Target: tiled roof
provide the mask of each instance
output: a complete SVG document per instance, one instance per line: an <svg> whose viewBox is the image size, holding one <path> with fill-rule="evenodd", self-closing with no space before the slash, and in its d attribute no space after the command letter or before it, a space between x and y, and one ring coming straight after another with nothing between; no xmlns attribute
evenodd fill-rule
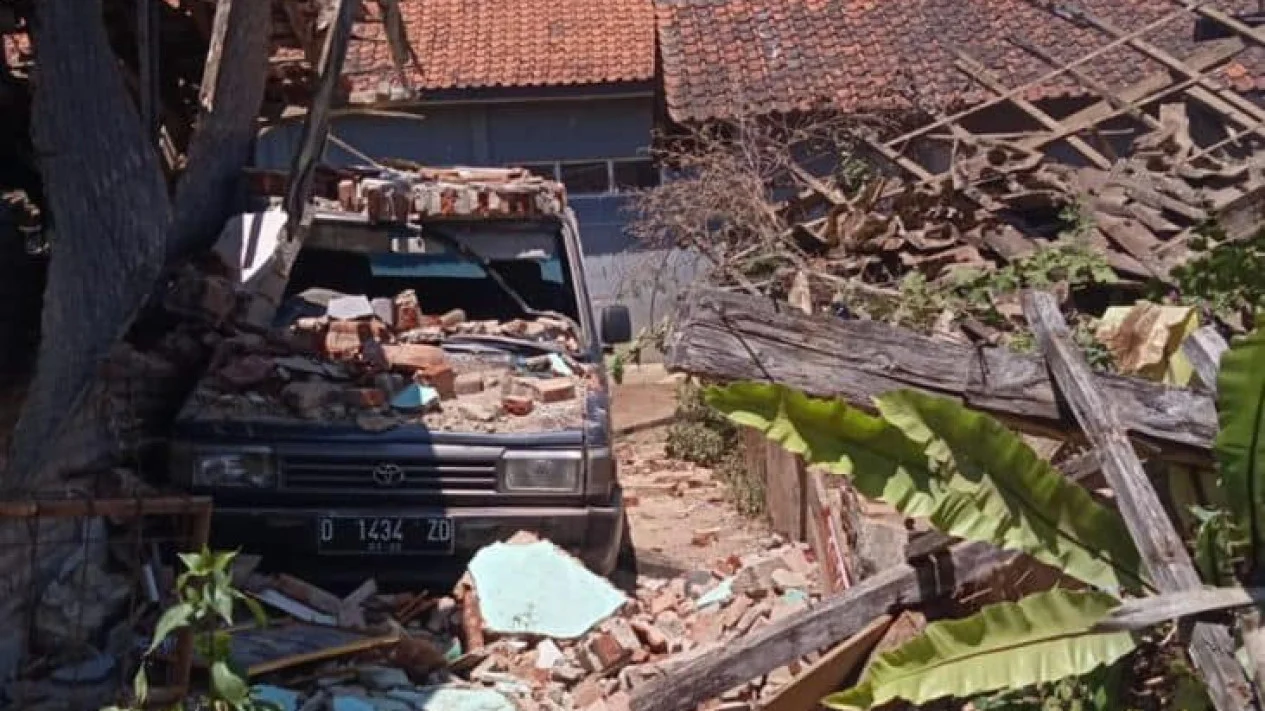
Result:
<svg viewBox="0 0 1265 711"><path fill-rule="evenodd" d="M1042 7L1046 5L1074 5L1129 33L1178 9L1170 0L1083 0L1047 3L1036 0L656 0L664 90L669 113L677 121L731 118L743 113L761 114L831 108L852 113L908 110L917 104L941 109L991 96L954 67L954 48L986 64L1010 88L1048 74L1050 67L1007 40L1013 37L1027 41L1066 63L1109 43L1113 37L1093 27L1081 26ZM1121 87L1163 68L1132 48L1116 48L1082 66L1087 73L1111 87ZM1151 42L1182 58L1194 51L1194 18L1186 15L1145 36ZM1238 57L1238 77L1228 76L1237 89L1251 88L1265 66L1265 52L1252 47ZM1032 92L1030 99L1086 93L1073 79L1065 76ZM1208 4L1231 13L1257 10L1257 0L1218 0Z"/></svg>
<svg viewBox="0 0 1265 711"><path fill-rule="evenodd" d="M579 85L653 80L655 69L655 25L653 0L399 0L407 33L421 68L409 67L415 90L428 90ZM379 20L377 3L366 3L371 17L357 26L345 67L355 92L377 91L382 80L399 86L384 28Z"/></svg>

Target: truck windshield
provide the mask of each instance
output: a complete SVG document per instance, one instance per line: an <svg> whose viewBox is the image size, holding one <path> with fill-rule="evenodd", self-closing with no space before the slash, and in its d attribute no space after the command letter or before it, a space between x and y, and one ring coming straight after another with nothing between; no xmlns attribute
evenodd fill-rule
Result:
<svg viewBox="0 0 1265 711"><path fill-rule="evenodd" d="M470 319L504 321L527 316L516 299L491 277L479 260L498 273L502 281L533 310L557 312L579 320L573 281L561 231L555 226L511 223L476 223L426 225L419 241L381 230L349 230L332 237L310 239L297 258L287 290L289 297L315 288L370 298L392 297L407 289L415 290L424 313L441 314L453 309L462 309ZM473 260L444 244L456 242L478 258Z"/></svg>

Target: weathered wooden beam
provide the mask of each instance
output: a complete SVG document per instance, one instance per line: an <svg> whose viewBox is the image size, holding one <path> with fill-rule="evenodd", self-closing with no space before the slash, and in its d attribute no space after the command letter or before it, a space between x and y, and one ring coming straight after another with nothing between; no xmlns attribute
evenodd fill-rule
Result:
<svg viewBox="0 0 1265 711"><path fill-rule="evenodd" d="M1224 232L1227 241L1237 241L1250 239L1260 232L1265 225L1265 183L1253 187L1239 197L1222 206L1216 213L1216 223Z"/></svg>
<svg viewBox="0 0 1265 711"><path fill-rule="evenodd" d="M967 405L1000 418L1025 431L1064 439L1077 428L1061 412L1043 360L1000 349L940 341L882 323L804 316L773 300L701 287L686 294L671 333L665 361L668 368L712 379L775 381L820 397L840 397L859 407L872 408L873 398L894 389L915 388L960 399ZM1117 402L1121 416L1132 435L1162 451L1198 462L1206 461L1218 424L1213 400L1205 394L1118 376L1100 375L1094 381L1104 394Z"/></svg>
<svg viewBox="0 0 1265 711"><path fill-rule="evenodd" d="M981 85L999 95L1005 95L1008 91L1004 84L981 63L962 52L954 51L958 59L954 66ZM1010 102L1043 126L1054 131L1063 131L1063 126L1057 120L1021 96L1010 97ZM1104 170L1109 170L1114 163L1076 135L1069 135L1066 141L1076 150L1093 164Z"/></svg>
<svg viewBox="0 0 1265 711"><path fill-rule="evenodd" d="M1265 602L1265 589L1234 588L1207 588L1128 600L1114 610L1095 628L1106 631L1139 631L1164 622L1225 612L1241 608L1257 606Z"/></svg>
<svg viewBox="0 0 1265 711"><path fill-rule="evenodd" d="M1059 390L1076 419L1100 456L1103 473L1114 493L1116 504L1136 545L1150 580L1164 593L1197 590L1203 585L1188 553L1130 443L1116 407L1104 392L1075 343L1052 294L1029 290L1022 295L1023 309ZM1233 642L1226 628L1202 624L1195 629L1190 649L1191 659L1202 676L1217 710L1248 709L1254 695L1235 657Z"/></svg>
<svg viewBox="0 0 1265 711"><path fill-rule="evenodd" d="M861 666L892 624L892 616L884 615L873 622L815 662L761 707L765 711L802 711L818 708L820 700L840 687Z"/></svg>
<svg viewBox="0 0 1265 711"><path fill-rule="evenodd" d="M353 22L358 0L333 0L336 4L334 23L327 30L321 56L319 80L300 136L299 147L293 158L285 202L285 208L289 216L288 227L292 242L300 229L306 229L311 219L310 199L312 183L316 167L324 152L329 132L333 99L339 83L352 31Z"/></svg>
<svg viewBox="0 0 1265 711"><path fill-rule="evenodd" d="M1003 551L983 543L966 543L955 547L946 554L914 565L903 564L892 567L811 608L776 621L714 652L692 660L633 691L631 711L683 711L813 652L832 647L858 633L877 618L896 610L943 598L988 575L1015 558L1016 554Z"/></svg>
<svg viewBox="0 0 1265 711"><path fill-rule="evenodd" d="M1182 352L1191 363L1196 374L1207 389L1215 395L1217 391L1219 367L1221 357L1228 348L1226 341L1214 327L1210 325L1201 327L1189 336L1182 344Z"/></svg>

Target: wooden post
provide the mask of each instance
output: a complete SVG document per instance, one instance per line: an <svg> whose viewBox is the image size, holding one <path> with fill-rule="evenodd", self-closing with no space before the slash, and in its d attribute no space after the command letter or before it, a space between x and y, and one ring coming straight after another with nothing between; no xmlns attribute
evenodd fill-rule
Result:
<svg viewBox="0 0 1265 711"><path fill-rule="evenodd" d="M1135 543L1151 580L1164 593L1199 589L1202 584L1182 540L1171 522L1134 451L1113 404L1105 398L1090 369L1073 340L1054 297L1045 292L1027 291L1023 295L1023 310L1044 355L1053 378L1071 411L1100 456L1103 473L1115 494L1117 505ZM1248 708L1252 701L1252 692L1234 655L1234 643L1224 627L1202 624L1195 628L1190 650L1192 660L1204 679L1216 708L1222 711Z"/></svg>

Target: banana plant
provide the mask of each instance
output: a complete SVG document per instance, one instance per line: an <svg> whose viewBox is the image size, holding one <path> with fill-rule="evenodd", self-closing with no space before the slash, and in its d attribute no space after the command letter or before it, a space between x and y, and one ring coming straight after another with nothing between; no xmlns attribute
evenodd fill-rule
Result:
<svg viewBox="0 0 1265 711"><path fill-rule="evenodd" d="M877 417L841 402L816 399L778 385L743 383L708 390L708 402L738 424L756 428L791 452L848 478L863 495L885 501L910 517L924 517L942 532L1028 554L1091 586L1085 593L1057 589L1029 596L1018 602L987 606L971 617L929 625L922 635L877 658L854 687L823 700L835 709L866 709L898 699L916 705L947 696L972 697L1006 688L1021 688L1085 673L1118 660L1136 648L1132 629L1110 623L1124 593L1150 590L1123 520L1045 462L1016 434L994 419L948 399L911 391L896 391L876 398ZM1259 330L1226 352L1218 385L1221 430L1215 445L1225 499L1235 503L1231 516L1205 514L1212 526L1201 540L1211 560L1220 540L1235 540L1235 526L1247 532L1248 558L1258 570L1265 570L1265 414L1265 331ZM1228 570L1224 560L1212 561L1221 572Z"/></svg>

